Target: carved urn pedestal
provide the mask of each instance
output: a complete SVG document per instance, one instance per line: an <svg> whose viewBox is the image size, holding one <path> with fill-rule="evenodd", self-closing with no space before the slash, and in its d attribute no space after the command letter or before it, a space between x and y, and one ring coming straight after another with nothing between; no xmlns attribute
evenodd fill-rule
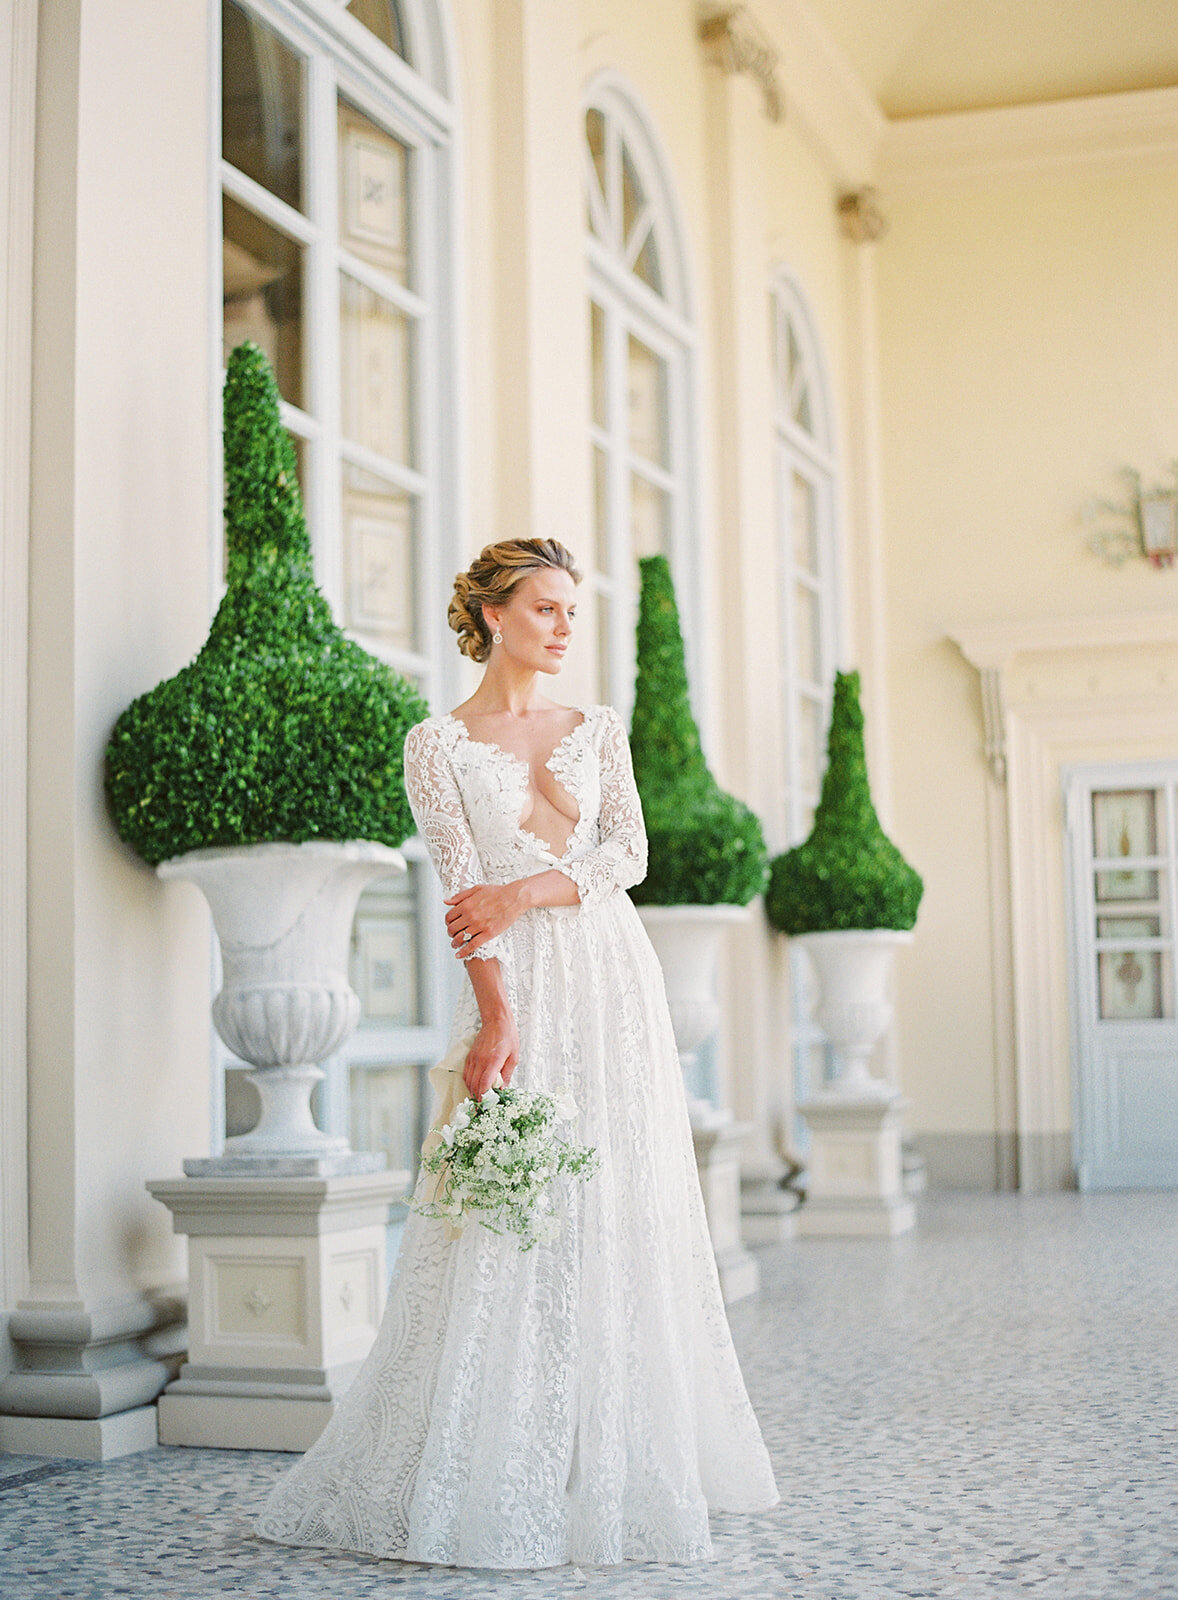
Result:
<svg viewBox="0 0 1178 1600"><path fill-rule="evenodd" d="M721 1014L716 991L716 972L720 941L726 926L749 921L750 914L746 906L639 906L639 913L662 967L676 1044L684 1074L690 1077L696 1053L717 1030ZM689 1094L688 1103L698 1170L714 1255L724 1298L728 1304L759 1289L759 1265L744 1245L741 1230L740 1153L753 1125L734 1121L731 1111Z"/></svg>
<svg viewBox="0 0 1178 1600"><path fill-rule="evenodd" d="M868 1058L893 1016L888 987L894 950L911 943L912 933L889 930L855 930L801 935L796 939L813 961L822 991L816 1017L834 1048L838 1072L825 1091L797 1107L812 1135L806 1202L796 1214L799 1235L895 1235L911 1229L915 1222L915 1209L904 1188L902 1153L902 1114L908 1104L894 1087L871 1074Z"/></svg>
<svg viewBox="0 0 1178 1600"><path fill-rule="evenodd" d="M389 1171L332 1177L186 1178L150 1182L147 1189L172 1212L175 1230L189 1237L189 1339L186 1363L158 1401L161 1444L304 1451L315 1441L375 1339L384 1302L386 1282L386 1232L390 1204L406 1192L409 1174Z"/></svg>
<svg viewBox="0 0 1178 1600"><path fill-rule="evenodd" d="M310 1094L323 1074L319 1063L340 1049L358 1022L360 1005L347 976L348 941L359 895L370 881L407 870L401 853L374 842L313 842L196 851L160 865L160 877L192 880L206 893L221 947L224 983L213 1004L214 1024L231 1051L250 1064L262 1107L257 1127L226 1142L223 1155L184 1161L185 1177L150 1182L147 1189L172 1212L175 1229L189 1238L189 1342L186 1362L159 1400L159 1439L165 1444L302 1451L315 1441L375 1338L386 1294L386 1232L390 1205L408 1190L409 1173L386 1171L383 1155L351 1151L346 1137L322 1132L311 1117Z"/></svg>

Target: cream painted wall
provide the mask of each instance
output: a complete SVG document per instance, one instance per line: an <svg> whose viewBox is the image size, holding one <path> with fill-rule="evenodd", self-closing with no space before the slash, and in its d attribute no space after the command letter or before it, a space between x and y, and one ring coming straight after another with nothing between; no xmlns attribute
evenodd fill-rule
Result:
<svg viewBox="0 0 1178 1600"><path fill-rule="evenodd" d="M1141 561L1115 571L1087 551L1080 509L1092 495L1119 497L1118 466L1130 463L1153 480L1178 452L1178 304L1172 278L1178 239L1178 169L1119 172L1073 169L952 184L898 185L882 197L892 228L878 250L885 518L895 838L927 880L916 944L902 962L899 1022L904 1051L903 1079L918 1130L976 1136L1008 1131L995 1117L1002 1055L1001 974L990 961L994 934L1001 964L1004 930L992 925L987 854L987 785L978 676L945 637L955 623L1048 616L1073 616L1081 645L1087 616L1178 608L1178 571L1157 572ZM1050 870L1062 877L1062 849L1057 826ZM1172 752L1178 755L1178 703Z"/></svg>
<svg viewBox="0 0 1178 1600"><path fill-rule="evenodd" d="M184 887L166 889L112 834L102 796L102 752L115 716L132 697L181 667L199 647L208 623L209 382L207 283L209 258L208 21L203 8L144 8L122 0L62 0L42 38L39 85L30 587L30 1301L90 1305L179 1279L183 1261L166 1213L143 1192L146 1178L175 1174L182 1158L206 1148L209 1104L208 927L204 906Z"/></svg>

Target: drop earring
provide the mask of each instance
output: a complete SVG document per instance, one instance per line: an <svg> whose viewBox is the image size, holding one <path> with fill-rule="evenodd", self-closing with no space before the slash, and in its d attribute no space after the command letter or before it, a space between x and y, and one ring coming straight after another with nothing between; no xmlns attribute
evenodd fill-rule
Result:
<svg viewBox="0 0 1178 1600"><path fill-rule="evenodd" d="M496 630L492 636L492 642L495 644L501 644L503 641L503 637L500 631Z"/></svg>

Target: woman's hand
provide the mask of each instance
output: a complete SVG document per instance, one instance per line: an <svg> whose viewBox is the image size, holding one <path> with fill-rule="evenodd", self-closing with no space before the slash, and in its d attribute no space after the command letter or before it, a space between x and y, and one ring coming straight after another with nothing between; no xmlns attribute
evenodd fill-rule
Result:
<svg viewBox="0 0 1178 1600"><path fill-rule="evenodd" d="M507 1012L483 1022L466 1057L463 1078L471 1096L479 1100L491 1086L500 1074L505 1087L509 1083L518 1060L519 1040L514 1018Z"/></svg>
<svg viewBox="0 0 1178 1600"><path fill-rule="evenodd" d="M453 949L463 960L477 952L483 943L508 929L528 906L525 888L527 879L503 885L477 885L461 890L444 901L450 908L446 914L446 922Z"/></svg>

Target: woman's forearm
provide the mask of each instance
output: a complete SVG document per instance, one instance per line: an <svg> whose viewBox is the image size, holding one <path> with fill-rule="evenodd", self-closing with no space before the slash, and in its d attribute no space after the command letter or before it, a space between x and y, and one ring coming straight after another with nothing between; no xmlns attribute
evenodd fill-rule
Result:
<svg viewBox="0 0 1178 1600"><path fill-rule="evenodd" d="M580 899L579 891L574 881L566 874L556 869L547 870L517 881L515 886L519 892L525 909L553 906L576 905Z"/></svg>
<svg viewBox="0 0 1178 1600"><path fill-rule="evenodd" d="M476 956L469 959L464 963L474 991L481 1019L484 1024L511 1016L505 983L499 961L495 958L483 959Z"/></svg>

